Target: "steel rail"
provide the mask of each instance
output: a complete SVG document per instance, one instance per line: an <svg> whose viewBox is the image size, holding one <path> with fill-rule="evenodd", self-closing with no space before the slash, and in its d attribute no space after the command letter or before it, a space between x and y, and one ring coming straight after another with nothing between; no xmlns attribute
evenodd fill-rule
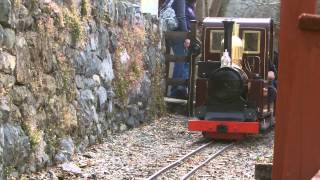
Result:
<svg viewBox="0 0 320 180"><path fill-rule="evenodd" d="M163 168L157 172L155 173L151 176L146 179L148 180L152 180L159 176L161 174L174 167L181 162L190 156L196 153L206 147L212 144L213 142L214 141L210 141L210 142L203 145L189 153L182 157L176 161Z"/></svg>
<svg viewBox="0 0 320 180"><path fill-rule="evenodd" d="M206 164L214 158L216 157L229 148L234 144L232 143L224 147L212 155L207 159L199 165L194 168L185 175L184 176L179 179L181 180L185 180L191 176L196 171L200 168Z"/></svg>

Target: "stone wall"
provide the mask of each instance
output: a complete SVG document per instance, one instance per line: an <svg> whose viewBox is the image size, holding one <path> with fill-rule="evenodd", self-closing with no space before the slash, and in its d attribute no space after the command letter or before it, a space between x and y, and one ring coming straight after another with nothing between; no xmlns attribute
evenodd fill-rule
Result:
<svg viewBox="0 0 320 180"><path fill-rule="evenodd" d="M118 0L0 0L0 180L9 174L14 175L24 172L34 172L46 166L67 161L74 153L82 151L88 146L101 141L103 137L135 127L144 122L149 121L163 111L163 105L160 88L161 74L161 45L159 36L161 31L158 25L158 20L147 15L142 15L139 11L139 6L132 1Z"/></svg>
<svg viewBox="0 0 320 180"><path fill-rule="evenodd" d="M271 18L273 19L276 26L275 27L275 40L274 45L276 50L278 47L278 34L280 22L280 0L244 0L246 1L240 0L226 0L223 4L219 16L232 17L236 17L257 18Z"/></svg>
<svg viewBox="0 0 320 180"><path fill-rule="evenodd" d="M280 0L245 0L247 1L239 0L229 0L226 6L225 11L220 15L231 17L243 17L254 18L252 17L260 18L264 18L269 17L273 18L276 24L279 24L280 12Z"/></svg>
<svg viewBox="0 0 320 180"><path fill-rule="evenodd" d="M201 20L202 18L207 17L213 17L218 16L221 6L225 0L198 0L196 4L196 17Z"/></svg>

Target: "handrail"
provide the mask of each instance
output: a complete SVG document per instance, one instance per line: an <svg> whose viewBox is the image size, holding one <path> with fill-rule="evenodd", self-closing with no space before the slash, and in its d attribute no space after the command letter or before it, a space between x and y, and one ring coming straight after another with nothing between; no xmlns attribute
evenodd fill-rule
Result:
<svg viewBox="0 0 320 180"><path fill-rule="evenodd" d="M310 14L304 13L299 16L298 25L301 30L314 31L320 31L320 15Z"/></svg>
<svg viewBox="0 0 320 180"><path fill-rule="evenodd" d="M185 39L189 37L189 35L190 37L189 32L177 31L168 31L170 32L166 32L165 35L165 39L168 40L181 39Z"/></svg>
<svg viewBox="0 0 320 180"><path fill-rule="evenodd" d="M166 82L168 86L169 85L187 85L188 79L178 79L174 78L176 79L171 78L167 78Z"/></svg>
<svg viewBox="0 0 320 180"><path fill-rule="evenodd" d="M177 56L169 54L165 54L165 61L172 62L189 62L189 61L191 57L189 56Z"/></svg>

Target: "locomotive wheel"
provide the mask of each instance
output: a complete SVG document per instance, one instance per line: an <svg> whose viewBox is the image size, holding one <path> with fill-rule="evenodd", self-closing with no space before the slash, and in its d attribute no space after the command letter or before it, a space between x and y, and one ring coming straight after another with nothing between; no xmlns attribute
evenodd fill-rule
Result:
<svg viewBox="0 0 320 180"><path fill-rule="evenodd" d="M202 132L203 137L206 139L211 139L211 137L208 132Z"/></svg>
<svg viewBox="0 0 320 180"><path fill-rule="evenodd" d="M274 127L276 123L276 120L274 115L272 115L271 118L271 126Z"/></svg>
<svg viewBox="0 0 320 180"><path fill-rule="evenodd" d="M260 132L263 134L265 134L271 131L273 127L273 123L272 122L273 116L269 117L267 117L261 120L260 123Z"/></svg>

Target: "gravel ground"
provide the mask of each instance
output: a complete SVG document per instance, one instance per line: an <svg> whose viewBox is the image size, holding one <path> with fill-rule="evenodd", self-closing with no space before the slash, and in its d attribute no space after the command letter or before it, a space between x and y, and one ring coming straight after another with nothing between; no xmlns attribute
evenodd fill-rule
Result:
<svg viewBox="0 0 320 180"><path fill-rule="evenodd" d="M223 148L226 144L218 143L214 142L213 144L206 148L198 152L194 155L185 160L185 161L171 170L165 173L158 178L159 179L165 178L178 179L185 175L186 174L199 164L207 159L210 155L219 150Z"/></svg>
<svg viewBox="0 0 320 180"><path fill-rule="evenodd" d="M238 142L230 149L222 153L222 155L214 159L195 174L191 179L236 179L247 180L254 179L254 170L256 162L268 163L272 163L273 151L273 141L274 135L273 131L263 135L257 135L249 137L242 141Z"/></svg>
<svg viewBox="0 0 320 180"><path fill-rule="evenodd" d="M172 116L174 115L157 120L154 122L129 131L106 138L103 144L97 145L89 148L86 153L75 155L71 163L78 167L82 173L76 174L65 171L59 166L50 168L36 174L23 176L22 179L54 179L58 177L60 179L144 179L180 157L176 155L185 154L198 147L205 142L200 132L192 133L187 131L186 124L187 118L182 116ZM253 179L255 162L259 159L265 159L269 161L272 157L273 137L273 132L263 135L250 137L244 141L238 143L232 148L223 153L223 155L213 160L197 172L191 179ZM173 179L177 178L170 172L160 179ZM177 171L185 173L188 165L185 165L180 167L176 168ZM215 148L222 147L218 144L211 147L212 152Z"/></svg>

